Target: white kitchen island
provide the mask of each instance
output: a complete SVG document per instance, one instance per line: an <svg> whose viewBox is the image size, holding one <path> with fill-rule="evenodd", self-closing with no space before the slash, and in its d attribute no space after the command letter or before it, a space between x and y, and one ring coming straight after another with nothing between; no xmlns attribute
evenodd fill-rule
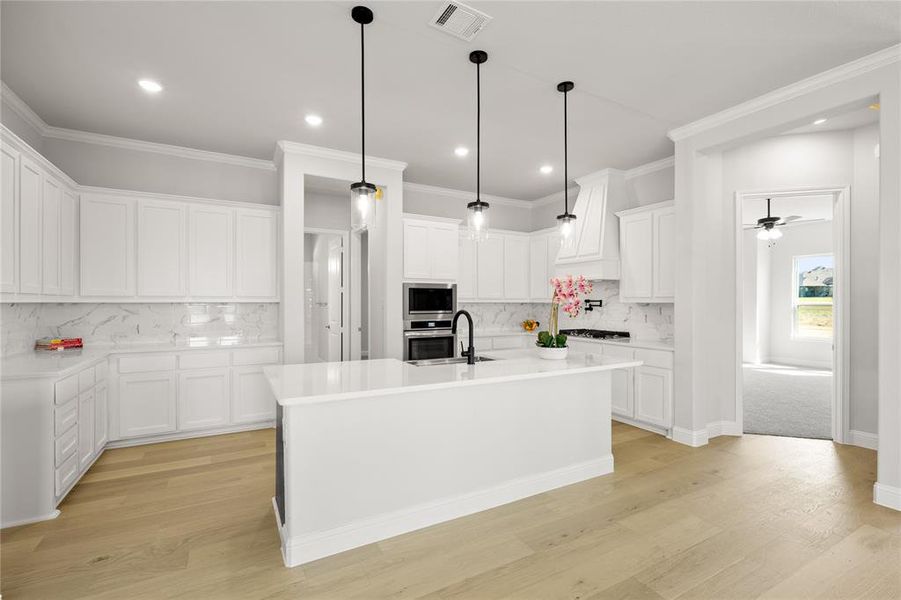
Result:
<svg viewBox="0 0 901 600"><path fill-rule="evenodd" d="M294 566L366 544L612 472L611 433L611 370L641 365L636 361L573 352L563 361L540 360L531 349L485 353L492 361L469 365L416 366L393 359L273 366L264 369L278 403L277 488L274 501L286 566Z"/></svg>

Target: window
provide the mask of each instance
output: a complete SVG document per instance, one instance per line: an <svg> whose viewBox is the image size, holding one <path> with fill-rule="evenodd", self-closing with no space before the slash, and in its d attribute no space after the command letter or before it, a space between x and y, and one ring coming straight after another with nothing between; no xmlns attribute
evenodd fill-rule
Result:
<svg viewBox="0 0 901 600"><path fill-rule="evenodd" d="M793 260L793 337L814 339L831 340L833 335L833 298L834 256L830 255L795 256Z"/></svg>

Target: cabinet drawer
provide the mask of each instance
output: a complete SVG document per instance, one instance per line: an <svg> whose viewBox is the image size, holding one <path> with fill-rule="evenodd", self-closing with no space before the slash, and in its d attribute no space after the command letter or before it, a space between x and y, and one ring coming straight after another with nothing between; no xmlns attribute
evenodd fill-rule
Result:
<svg viewBox="0 0 901 600"><path fill-rule="evenodd" d="M61 405L76 397L78 393L78 375L73 375L55 383L55 402L57 405Z"/></svg>
<svg viewBox="0 0 901 600"><path fill-rule="evenodd" d="M108 361L104 360L95 366L95 380L97 384L98 384L106 380L108 376Z"/></svg>
<svg viewBox="0 0 901 600"><path fill-rule="evenodd" d="M68 486L72 484L76 478L78 473L78 464L77 455L73 455L64 462L55 472L55 487L56 495L59 496L66 490Z"/></svg>
<svg viewBox="0 0 901 600"><path fill-rule="evenodd" d="M131 373L161 371L171 371L176 369L177 357L173 354L164 354L155 354L124 356L119 358L118 369L119 373Z"/></svg>
<svg viewBox="0 0 901 600"><path fill-rule="evenodd" d="M279 362L280 350L276 347L269 348L257 348L237 350L232 351L233 365L237 366L261 364L274 364Z"/></svg>
<svg viewBox="0 0 901 600"><path fill-rule="evenodd" d="M667 369L673 369L673 352L659 350L637 349L635 352L635 358L644 362L645 365Z"/></svg>
<svg viewBox="0 0 901 600"><path fill-rule="evenodd" d="M78 444L78 427L73 427L55 440L55 464L58 468L63 462L71 456L75 454Z"/></svg>
<svg viewBox="0 0 901 600"><path fill-rule="evenodd" d="M227 367L229 363L229 359L228 352L224 351L208 352L192 351L179 355L179 369L196 369L220 367Z"/></svg>
<svg viewBox="0 0 901 600"><path fill-rule="evenodd" d="M67 404L62 406L56 407L54 414L54 431L56 436L60 436L76 424L78 419L78 401L74 399Z"/></svg>
<svg viewBox="0 0 901 600"><path fill-rule="evenodd" d="M78 378L79 386L79 391L83 392L88 390L94 385L95 377L95 371L94 367L82 370L79 374Z"/></svg>

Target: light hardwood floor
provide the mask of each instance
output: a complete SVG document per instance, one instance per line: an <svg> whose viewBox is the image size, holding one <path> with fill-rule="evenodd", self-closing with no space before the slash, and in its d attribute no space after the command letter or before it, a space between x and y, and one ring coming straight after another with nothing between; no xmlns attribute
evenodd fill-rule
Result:
<svg viewBox="0 0 901 600"><path fill-rule="evenodd" d="M2 531L0 562L3 600L88 598L117 599L456 598L598 599L603 598L901 598L901 514L871 503L876 453L823 441L769 437L717 438L706 448L692 449L628 426L614 424L615 473L291 569L282 567L271 504L274 486L274 431L267 430L108 451L69 495L57 520Z"/></svg>

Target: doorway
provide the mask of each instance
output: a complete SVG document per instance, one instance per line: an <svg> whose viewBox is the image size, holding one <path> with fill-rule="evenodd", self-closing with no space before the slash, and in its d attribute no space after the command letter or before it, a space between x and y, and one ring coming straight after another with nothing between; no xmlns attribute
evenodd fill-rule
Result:
<svg viewBox="0 0 901 600"><path fill-rule="evenodd" d="M824 439L843 441L846 418L846 376L844 343L847 338L847 220L847 189L812 189L808 190L777 190L736 194L738 225L737 271L739 313L739 372L737 378L740 422L744 433Z"/></svg>

